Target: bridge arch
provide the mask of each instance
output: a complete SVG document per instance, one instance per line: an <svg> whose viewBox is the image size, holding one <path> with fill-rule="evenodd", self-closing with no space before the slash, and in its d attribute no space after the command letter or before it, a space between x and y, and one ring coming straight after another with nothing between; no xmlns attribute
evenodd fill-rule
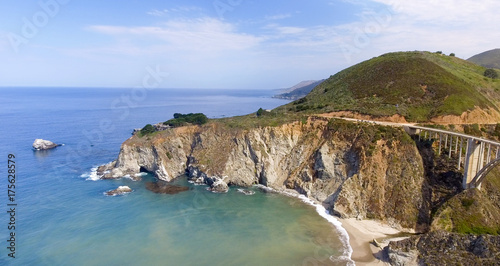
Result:
<svg viewBox="0 0 500 266"><path fill-rule="evenodd" d="M482 182L487 174L496 166L500 164L500 143L495 141L460 133L443 130L439 129L423 127L411 125L403 125L405 130L408 134L417 136L426 139L434 139L438 140L438 153L441 154L442 148L448 148L448 156L451 158L452 153L458 154L458 160L457 167L459 171L463 168L464 176L462 184L464 189L473 188L480 188Z"/></svg>
<svg viewBox="0 0 500 266"><path fill-rule="evenodd" d="M480 170L472 180L470 184L471 187L475 187L479 188L486 177L496 166L500 165L500 158L497 158L489 163Z"/></svg>

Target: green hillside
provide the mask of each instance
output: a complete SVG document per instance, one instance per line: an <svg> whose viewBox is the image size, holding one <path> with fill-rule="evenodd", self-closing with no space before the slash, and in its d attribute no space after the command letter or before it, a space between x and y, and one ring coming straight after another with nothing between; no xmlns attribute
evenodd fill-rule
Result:
<svg viewBox="0 0 500 266"><path fill-rule="evenodd" d="M459 58L427 52L398 52L383 55L363 62L346 69L332 76L314 89L306 97L281 107L275 111L282 112L319 113L338 111L352 111L375 116L385 116L399 114L411 121L423 122L440 115L459 115L476 107L485 108L498 108L495 103L500 102L500 81L483 77L485 68Z"/></svg>
<svg viewBox="0 0 500 266"><path fill-rule="evenodd" d="M474 56L468 59L468 61L470 61L481 66L489 68L495 68L500 69L500 49L492 49L494 50L487 51Z"/></svg>
<svg viewBox="0 0 500 266"><path fill-rule="evenodd" d="M500 177L500 169L497 167L487 176L480 190L474 189L464 191L454 196L444 203L437 211L434 216L434 220L432 224L434 230L442 229L453 232L468 234L485 234L500 235Z"/></svg>

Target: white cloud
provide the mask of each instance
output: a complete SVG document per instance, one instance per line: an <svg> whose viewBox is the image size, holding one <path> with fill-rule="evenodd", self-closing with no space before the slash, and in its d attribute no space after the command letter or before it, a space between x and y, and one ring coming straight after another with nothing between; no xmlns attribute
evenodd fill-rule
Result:
<svg viewBox="0 0 500 266"><path fill-rule="evenodd" d="M148 14L148 15L160 17L165 15L170 12L169 11L168 9L158 10L159 9L154 9L146 13Z"/></svg>
<svg viewBox="0 0 500 266"><path fill-rule="evenodd" d="M274 25L269 25L267 28L275 30L279 35L296 35L305 33L308 29L307 28L297 27L284 26Z"/></svg>
<svg viewBox="0 0 500 266"><path fill-rule="evenodd" d="M259 44L264 39L253 35L237 32L235 26L216 19L206 17L204 18L185 20L170 20L158 26L130 27L119 26L99 25L90 26L86 29L96 32L113 36L122 39L128 39L131 43L138 42L147 42L148 40L156 46L160 45L168 47L172 50L212 51L243 50L248 49Z"/></svg>
<svg viewBox="0 0 500 266"><path fill-rule="evenodd" d="M382 3L389 6L400 15L403 15L414 21L419 21L439 23L465 23L478 22L497 18L498 11L500 7L500 2L495 0L484 0L480 1L470 0L438 0L416 1L377 0L373 0L376 2Z"/></svg>
<svg viewBox="0 0 500 266"><path fill-rule="evenodd" d="M428 50L433 51L441 50L446 53L455 52L459 57L467 58L475 54L497 47L500 42L500 36L496 34L496 26L500 21L496 11L500 9L500 2L490 0L482 1L458 0L399 1L391 0L372 0L375 2L387 5L376 10L363 10L358 21L337 27L344 52L348 46L346 60L353 63L391 51Z"/></svg>
<svg viewBox="0 0 500 266"><path fill-rule="evenodd" d="M289 18L293 17L292 16L292 14L288 13L286 14L279 14L268 16L265 17L266 20L281 20Z"/></svg>
<svg viewBox="0 0 500 266"><path fill-rule="evenodd" d="M198 11L198 12L203 11L203 9L199 7L195 6L181 6L177 7L168 9L154 9L146 13L149 15L159 17L166 16L164 15L175 13L186 13Z"/></svg>

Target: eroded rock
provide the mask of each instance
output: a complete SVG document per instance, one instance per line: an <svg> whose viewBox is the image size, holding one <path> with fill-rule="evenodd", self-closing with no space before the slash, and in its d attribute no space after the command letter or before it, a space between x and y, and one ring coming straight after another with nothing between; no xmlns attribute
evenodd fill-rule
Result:
<svg viewBox="0 0 500 266"><path fill-rule="evenodd" d="M216 178L210 186L209 190L213 192L220 193L225 193L229 191L229 188L226 182L225 183L222 179Z"/></svg>
<svg viewBox="0 0 500 266"><path fill-rule="evenodd" d="M52 149L60 145L54 143L48 140L38 139L36 139L32 145L33 149L38 150L45 150Z"/></svg>

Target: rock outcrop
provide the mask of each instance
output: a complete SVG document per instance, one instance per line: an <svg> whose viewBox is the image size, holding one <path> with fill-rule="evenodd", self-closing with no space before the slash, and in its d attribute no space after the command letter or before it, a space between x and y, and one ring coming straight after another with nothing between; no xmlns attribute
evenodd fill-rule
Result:
<svg viewBox="0 0 500 266"><path fill-rule="evenodd" d="M315 117L306 121L291 123L279 126L248 129L230 128L216 121L203 126L189 126L170 129L148 136L133 136L122 144L117 160L107 165L99 167L98 174L103 178L118 178L126 175L134 176L140 172L151 172L160 180L169 181L186 173L194 183L204 183L210 186L212 190L219 192L227 191L227 185L234 185L246 187L256 184L262 184L278 190L293 189L324 204L329 210L343 217L364 217L389 221L394 224L409 228L417 228L419 209L423 203L420 191L423 185L424 177L422 161L414 142L400 129L367 124L356 124L338 120Z"/></svg>
<svg viewBox="0 0 500 266"><path fill-rule="evenodd" d="M210 186L210 191L218 193L224 193L228 192L229 188L227 184L222 179L218 178L216 178L212 183Z"/></svg>
<svg viewBox="0 0 500 266"><path fill-rule="evenodd" d="M116 189L112 190L106 192L105 194L109 196L114 196L132 192L132 189L130 187L126 186L120 186Z"/></svg>
<svg viewBox="0 0 500 266"><path fill-rule="evenodd" d="M34 143L32 145L33 149L38 150L46 150L54 148L58 146L60 146L59 145L47 140L39 139L35 139Z"/></svg>
<svg viewBox="0 0 500 266"><path fill-rule="evenodd" d="M481 236L450 233L443 231L435 231L422 235L414 236L402 241L392 242L383 250L387 255L389 264L398 266L409 265L497 265L500 261L500 236L482 235Z"/></svg>

